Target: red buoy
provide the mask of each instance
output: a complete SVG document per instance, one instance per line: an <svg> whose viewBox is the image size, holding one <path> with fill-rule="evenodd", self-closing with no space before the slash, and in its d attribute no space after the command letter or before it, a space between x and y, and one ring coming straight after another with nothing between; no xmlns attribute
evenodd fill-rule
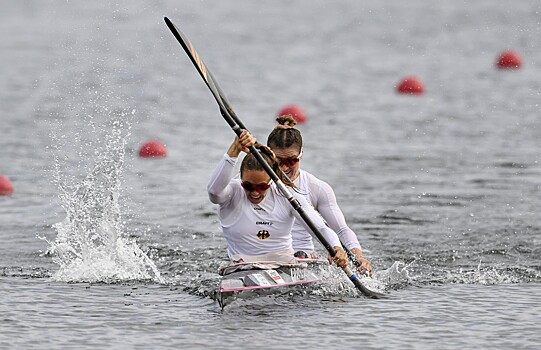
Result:
<svg viewBox="0 0 541 350"><path fill-rule="evenodd" d="M12 194L14 190L13 186L11 182L7 176L0 175L0 195L8 195Z"/></svg>
<svg viewBox="0 0 541 350"><path fill-rule="evenodd" d="M517 52L511 50L507 50L503 52L499 55L499 56L496 64L498 68L503 69L515 69L520 68L522 64L522 60L520 56Z"/></svg>
<svg viewBox="0 0 541 350"><path fill-rule="evenodd" d="M300 124L300 123L304 123L306 120L306 115L303 109L300 107L294 104L290 104L285 106L279 111L278 116L288 115L292 115L295 120Z"/></svg>
<svg viewBox="0 0 541 350"><path fill-rule="evenodd" d="M139 152L139 156L144 158L151 157L165 157L167 154L167 150L164 144L158 141L154 140L150 140L150 141L144 143L140 148Z"/></svg>
<svg viewBox="0 0 541 350"><path fill-rule="evenodd" d="M424 92L424 86L420 79L414 76L405 76L407 77L403 78L397 86L397 92L403 94L423 94Z"/></svg>

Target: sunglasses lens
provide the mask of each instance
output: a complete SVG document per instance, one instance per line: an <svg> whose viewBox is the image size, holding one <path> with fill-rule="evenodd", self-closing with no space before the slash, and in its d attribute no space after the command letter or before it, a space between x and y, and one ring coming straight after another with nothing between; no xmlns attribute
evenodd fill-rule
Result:
<svg viewBox="0 0 541 350"><path fill-rule="evenodd" d="M243 188L247 191L251 192L255 190L255 191L259 192L263 192L267 190L270 186L270 184L251 184L253 183L243 181L241 184Z"/></svg>
<svg viewBox="0 0 541 350"><path fill-rule="evenodd" d="M299 162L299 158L287 158L283 159L280 159L280 164L285 165L289 167L293 166Z"/></svg>
<svg viewBox="0 0 541 350"><path fill-rule="evenodd" d="M256 191L261 192L265 191L268 188L266 184L261 184L253 186L255 187Z"/></svg>

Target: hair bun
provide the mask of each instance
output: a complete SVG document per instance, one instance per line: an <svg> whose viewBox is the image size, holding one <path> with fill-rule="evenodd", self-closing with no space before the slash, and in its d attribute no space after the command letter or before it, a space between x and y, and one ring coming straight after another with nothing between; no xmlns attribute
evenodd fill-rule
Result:
<svg viewBox="0 0 541 350"><path fill-rule="evenodd" d="M275 127L277 128L284 129L289 129L294 127L297 123L296 121L291 114L286 114L288 115L283 115L276 118L277 123L279 124Z"/></svg>

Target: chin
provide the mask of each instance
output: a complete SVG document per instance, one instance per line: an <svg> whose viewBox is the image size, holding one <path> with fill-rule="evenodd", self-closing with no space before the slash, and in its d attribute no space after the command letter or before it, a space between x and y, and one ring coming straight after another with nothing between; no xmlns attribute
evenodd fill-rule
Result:
<svg viewBox="0 0 541 350"><path fill-rule="evenodd" d="M286 175L291 179L297 175L297 171L292 170L288 172L286 172Z"/></svg>
<svg viewBox="0 0 541 350"><path fill-rule="evenodd" d="M259 198L255 199L250 197L248 197L249 201L253 204L258 204L262 201L264 197Z"/></svg>

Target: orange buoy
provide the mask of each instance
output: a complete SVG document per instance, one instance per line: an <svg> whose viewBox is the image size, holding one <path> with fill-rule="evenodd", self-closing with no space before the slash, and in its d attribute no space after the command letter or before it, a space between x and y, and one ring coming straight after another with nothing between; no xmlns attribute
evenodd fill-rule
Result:
<svg viewBox="0 0 541 350"><path fill-rule="evenodd" d="M139 156L144 158L153 157L165 157L167 154L167 150L164 144L156 140L152 140L145 142L140 148L139 152Z"/></svg>
<svg viewBox="0 0 541 350"><path fill-rule="evenodd" d="M407 77L403 78L397 86L397 92L403 94L423 94L424 92L424 86L420 79L414 76L405 76Z"/></svg>
<svg viewBox="0 0 541 350"><path fill-rule="evenodd" d="M7 176L0 175L0 195L9 195L13 193L14 189L12 184L10 180Z"/></svg>
<svg viewBox="0 0 541 350"><path fill-rule="evenodd" d="M506 50L500 54L496 63L497 67L501 69L515 69L520 68L522 64L522 60L519 54L516 52L512 50Z"/></svg>
<svg viewBox="0 0 541 350"><path fill-rule="evenodd" d="M295 120L300 124L300 123L304 123L306 120L306 115L303 109L300 107L294 104L290 104L285 106L279 111L278 116L288 115L292 115Z"/></svg>

